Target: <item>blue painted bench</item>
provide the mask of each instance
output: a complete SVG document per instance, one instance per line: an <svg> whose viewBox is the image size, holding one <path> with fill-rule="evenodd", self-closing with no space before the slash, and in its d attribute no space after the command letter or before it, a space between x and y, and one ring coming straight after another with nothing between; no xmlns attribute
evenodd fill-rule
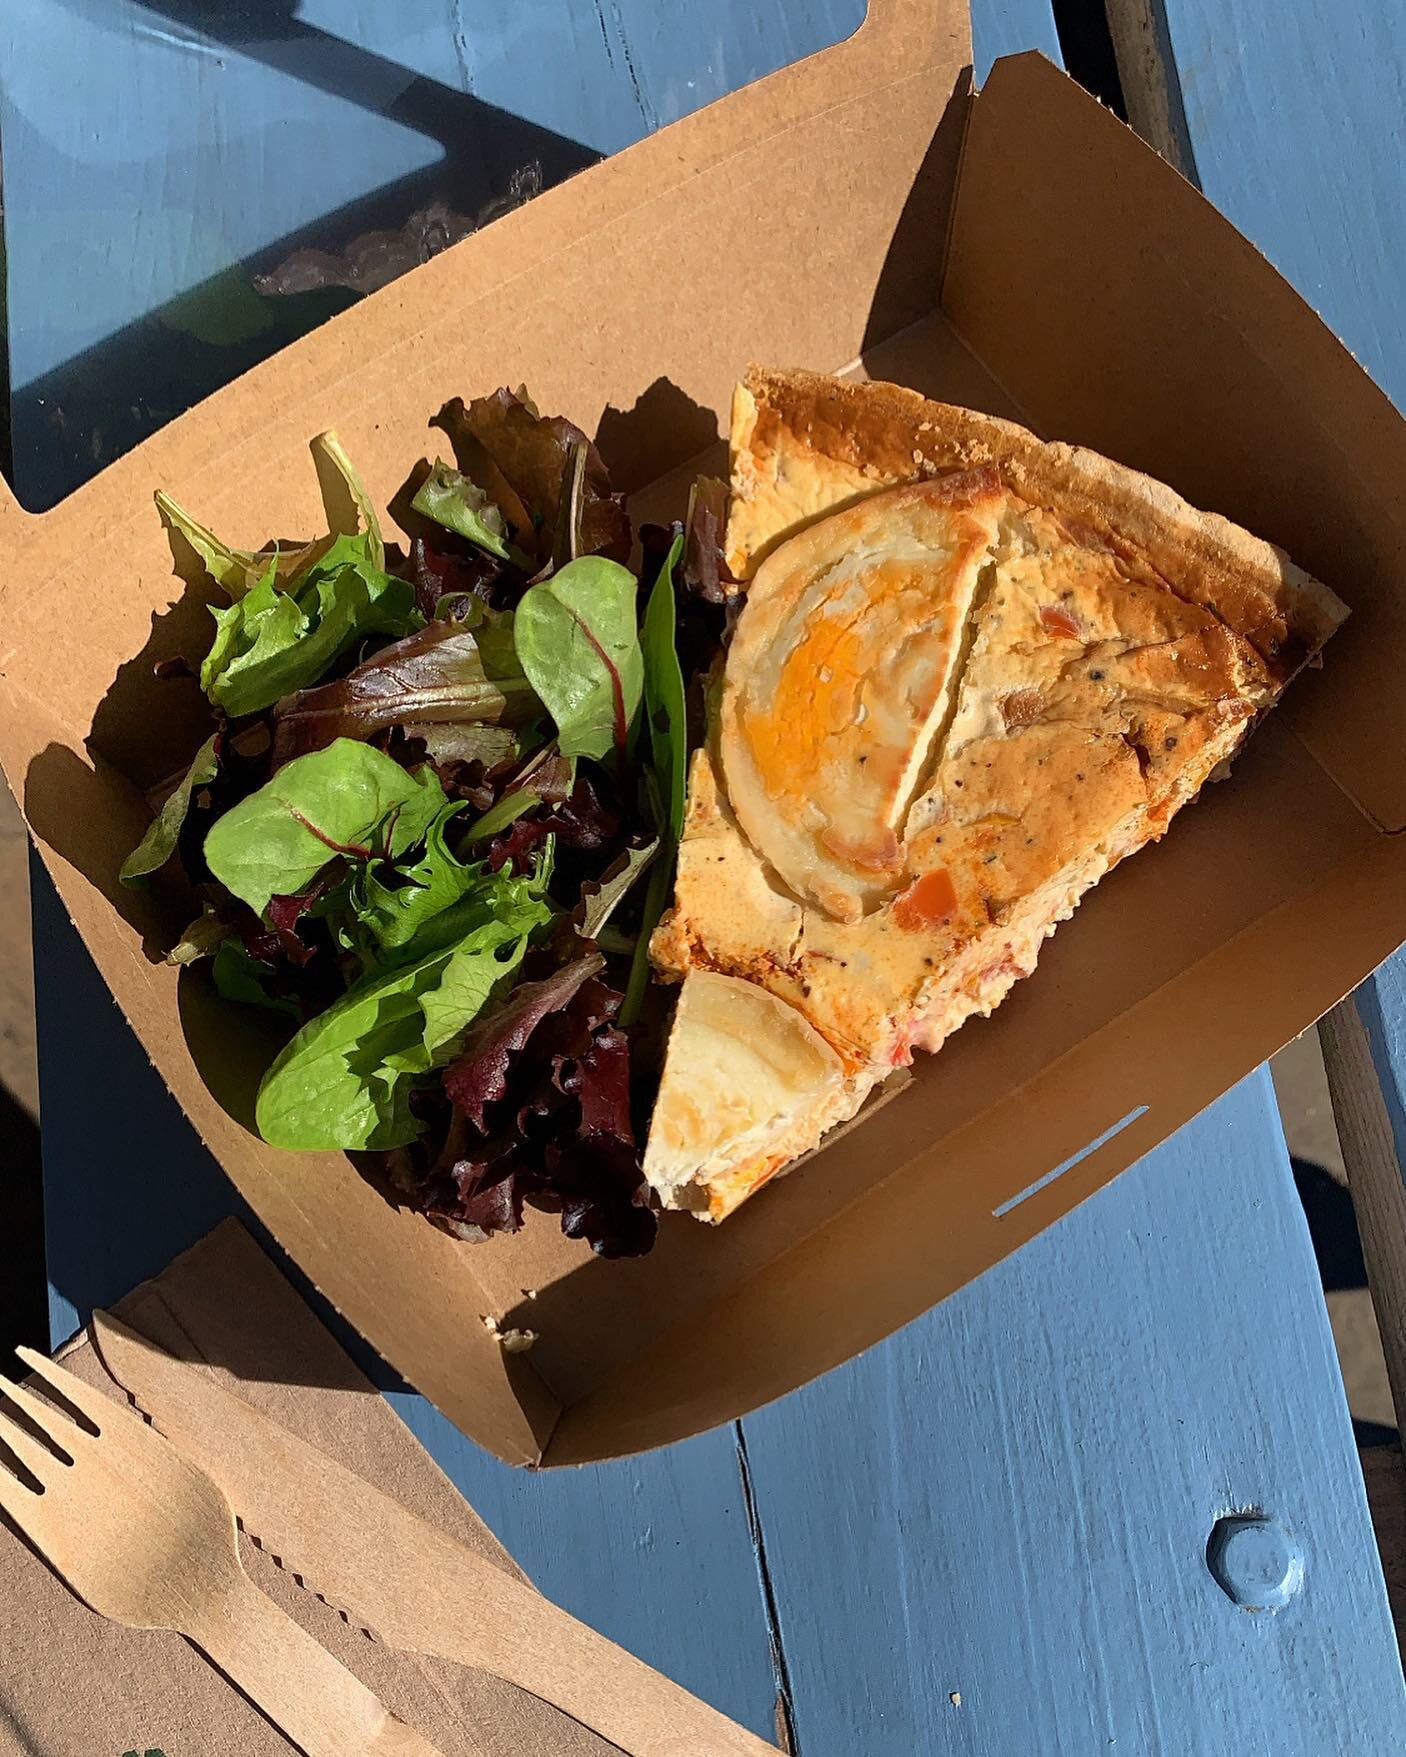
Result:
<svg viewBox="0 0 1406 1757"><path fill-rule="evenodd" d="M760 1732L785 1731L804 1757L956 1752L1008 1757L1111 1751L1161 1756L1394 1754L1406 1743L1406 1701L1326 1315L1267 1075L1263 1069L1097 1197L999 1269L868 1355L739 1425L619 1466L530 1478L487 1459L410 1392L388 1389L401 1413L546 1591ZM11 0L0 19L15 467L21 496L38 504L347 295L260 298L240 264L275 265L296 244L386 223L451 186L460 205L494 197L519 159L564 171L854 28L862 0L726 1L704 14L682 0L415 0L387 8L340 0L240 0L217 9L170 0ZM1406 63L1406 39L1365 0L1345 0L1361 32L1246 0L1232 28L1206 0L1167 0L1160 30L1174 53L1196 168L1211 196L1299 282L1390 388L1403 372L1383 321L1406 254L1406 219L1336 167L1342 128L1360 131L1356 175L1392 175L1370 136ZM53 1330L57 1340L230 1211L234 1202L121 1022L37 868L34 899ZM1257 1561L1231 1550L1218 1585L1207 1552L1218 1519L1250 1509L1276 1522L1259 1544L1303 1557L1303 1587L1274 1615L1239 1609ZM1406 966L1397 965L1360 996L1406 1157ZM1059 48L1047 0L974 0L978 74L1005 51Z"/></svg>

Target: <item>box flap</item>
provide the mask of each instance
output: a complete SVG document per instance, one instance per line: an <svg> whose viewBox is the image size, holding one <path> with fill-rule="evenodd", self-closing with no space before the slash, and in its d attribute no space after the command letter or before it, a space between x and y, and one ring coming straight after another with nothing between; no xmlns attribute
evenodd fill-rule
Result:
<svg viewBox="0 0 1406 1757"><path fill-rule="evenodd" d="M1019 389L1019 400L1038 431L1091 446L1168 482L1194 504L1225 514L1284 547L1298 563L1328 583L1353 610L1320 676L1299 681L1280 710L1345 789L1387 830L1406 828L1406 718L1382 709L1399 700L1406 661L1406 428L1389 400L1277 271L1174 169L1037 54L999 61L973 108L943 292L943 308L999 381Z"/></svg>

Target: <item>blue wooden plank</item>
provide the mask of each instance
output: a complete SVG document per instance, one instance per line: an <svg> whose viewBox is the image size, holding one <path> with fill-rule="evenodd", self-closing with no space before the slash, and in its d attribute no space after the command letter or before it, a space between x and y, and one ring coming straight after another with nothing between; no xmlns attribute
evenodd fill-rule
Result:
<svg viewBox="0 0 1406 1757"><path fill-rule="evenodd" d="M778 1688L739 1473L734 1429L726 1426L666 1450L613 1464L533 1475L503 1465L474 1446L421 1397L390 1393L398 1412L499 1538L547 1595L763 1737L774 1739Z"/></svg>
<svg viewBox="0 0 1406 1757"><path fill-rule="evenodd" d="M1358 1014L1369 1036L1376 1073L1380 1083L1395 1143L1398 1168L1406 1179L1406 948L1380 968L1372 980L1357 991L1354 998Z"/></svg>
<svg viewBox="0 0 1406 1757"><path fill-rule="evenodd" d="M978 83L984 81L994 60L1003 55L1038 49L1061 66L1063 59L1051 0L991 0L990 4L975 0L971 7L974 75Z"/></svg>
<svg viewBox="0 0 1406 1757"><path fill-rule="evenodd" d="M1402 201L1401 170L1406 137L1402 84L1406 58L1406 8L1370 0L1337 0L1330 6L1247 0L1228 8L1218 0L1162 0L1197 172L1204 191L1306 297L1400 406L1406 403L1406 358L1400 346L1400 286L1406 258L1406 204Z"/></svg>
<svg viewBox="0 0 1406 1757"><path fill-rule="evenodd" d="M1264 1069L1139 1165L1005 1264L866 1357L745 1423L803 1752L1010 1754L1115 1750L1194 1757L1323 1757L1332 1751L1384 1757L1402 1750L1406 1698L1310 1241L1292 1184ZM1304 1550L1304 1586L1282 1612L1250 1614L1236 1607L1207 1570L1207 1540L1220 1517L1249 1507L1273 1515Z"/></svg>
<svg viewBox="0 0 1406 1757"><path fill-rule="evenodd" d="M619 150L648 131L853 30L864 14L863 0L822 0L742 18L698 21L688 0L539 0L535 6L506 9L488 0L416 0L391 8L361 0L315 0L298 8L296 23L276 27L270 8L240 3L196 16L175 0L13 0L0 20L0 124L5 140L12 385L17 389L183 293L357 198L443 160L445 144L415 127L414 110L391 114L417 75L603 154ZM425 128L441 114L425 105ZM244 320L261 321L251 300Z"/></svg>

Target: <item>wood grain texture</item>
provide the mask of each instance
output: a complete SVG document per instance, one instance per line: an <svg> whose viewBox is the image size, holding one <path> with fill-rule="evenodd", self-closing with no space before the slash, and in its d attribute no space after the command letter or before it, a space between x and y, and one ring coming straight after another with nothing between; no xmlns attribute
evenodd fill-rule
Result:
<svg viewBox="0 0 1406 1757"><path fill-rule="evenodd" d="M760 1734L772 1736L780 1694L804 1757L955 1751L1014 1757L1105 1749L1181 1757L1270 1749L1290 1754L1396 1751L1403 1721L1382 1596L1316 1281L1264 1076L1258 1076L1052 1233L873 1354L743 1424L625 1464L533 1478L480 1454L420 1399L390 1386L392 1402L547 1593ZM20 445L31 482L49 494L165 412L148 375L160 355L166 404L189 400L275 344L292 319L249 294L245 262L286 245L333 206L342 230L429 194L451 172L470 190L524 157L606 152L741 81L852 30L859 0L720 7L705 15L680 0L541 0L507 9L483 1L245 0L220 43L191 32L178 5L14 0L0 20L6 162L13 324L25 329L16 378L27 386ZM46 882L35 895L55 1335L159 1266L232 1207L231 1196L117 1016ZM1254 1501L1288 1519L1309 1554L1304 1593L1276 1617L1235 1612L1204 1567L1208 1521ZM1058 46L1048 0L977 0L974 21L978 76L998 52ZM76 355L83 420L77 440L42 397ZM161 309L157 348L123 339ZM119 405L128 392L148 398L133 424Z"/></svg>
<svg viewBox="0 0 1406 1757"><path fill-rule="evenodd" d="M1128 120L1136 132L1188 178L1195 180L1195 167L1186 128L1179 81L1166 39L1165 26L1158 0L1105 0L1105 9Z"/></svg>
<svg viewBox="0 0 1406 1757"><path fill-rule="evenodd" d="M1400 1446L1377 1446L1360 1454L1365 1485L1400 1645L1406 1652L1406 1468Z"/></svg>
<svg viewBox="0 0 1406 1757"><path fill-rule="evenodd" d="M1406 407L1406 357L1400 347L1400 287L1406 255L1406 205L1401 196L1401 169L1406 141L1406 10L1365 0L1341 0L1331 8L1241 0L1230 10L1211 0L1154 0L1185 102L1187 131L1198 177L1205 192L1292 281L1399 406ZM1398 953L1320 1028L1398 1414L1406 1407L1406 1212L1401 1181L1406 1162L1406 953Z"/></svg>
<svg viewBox="0 0 1406 1757"><path fill-rule="evenodd" d="M1319 1030L1338 1133L1362 1243L1362 1248L1399 1428L1406 1427L1406 1182L1398 1140L1394 1134L1391 1100L1394 1095L1399 1113L1403 1063L1394 1062L1393 1046L1378 1007L1369 1008L1378 1018L1384 1069L1379 1077L1369 1033L1356 996L1350 996L1321 1020ZM1382 990L1396 987L1394 970L1378 978ZM1376 997L1363 995L1366 1006Z"/></svg>
<svg viewBox="0 0 1406 1757"><path fill-rule="evenodd" d="M1306 1227L1292 1190L1267 1073L1263 1069L1084 1207L900 1336L746 1424L804 1752L1049 1753L1111 1749L1192 1757L1298 1757L1398 1751L1406 1711L1370 1529ZM1248 1507L1274 1515L1306 1546L1306 1586L1282 1613L1237 1610L1206 1569L1206 1543L1219 1516Z"/></svg>
<svg viewBox="0 0 1406 1757"><path fill-rule="evenodd" d="M1406 251L1406 207L1401 198L1401 164L1406 135L1406 8L1373 0L1336 0L1332 6L1264 0L1157 0L1174 60L1198 179L1205 193L1281 270L1399 405L1406 399L1406 358L1400 347L1399 290Z"/></svg>

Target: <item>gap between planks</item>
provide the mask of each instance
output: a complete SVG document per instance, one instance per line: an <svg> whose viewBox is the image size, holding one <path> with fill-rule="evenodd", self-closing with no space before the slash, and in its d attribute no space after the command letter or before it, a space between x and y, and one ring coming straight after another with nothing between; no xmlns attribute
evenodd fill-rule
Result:
<svg viewBox="0 0 1406 1757"><path fill-rule="evenodd" d="M1128 121L1137 133L1191 182L1199 187L1193 148L1186 121L1180 79L1172 52L1160 0L1103 0Z"/></svg>
<svg viewBox="0 0 1406 1757"><path fill-rule="evenodd" d="M1324 1016L1318 1028L1348 1182L1358 1223L1367 1278L1377 1318L1399 1430L1406 1431L1406 1226L1406 1187L1387 1104L1372 1054L1371 1040L1351 995ZM1406 1477L1400 1447L1373 1447L1359 1454L1399 1643L1406 1652Z"/></svg>
<svg viewBox="0 0 1406 1757"><path fill-rule="evenodd" d="M774 1717L776 1745L789 1757L801 1757L796 1735L792 1693L776 1597L766 1552L765 1538L748 1455L746 1436L742 1421L733 1423L737 1462L747 1524L753 1548L767 1629L770 1658L776 1685Z"/></svg>

